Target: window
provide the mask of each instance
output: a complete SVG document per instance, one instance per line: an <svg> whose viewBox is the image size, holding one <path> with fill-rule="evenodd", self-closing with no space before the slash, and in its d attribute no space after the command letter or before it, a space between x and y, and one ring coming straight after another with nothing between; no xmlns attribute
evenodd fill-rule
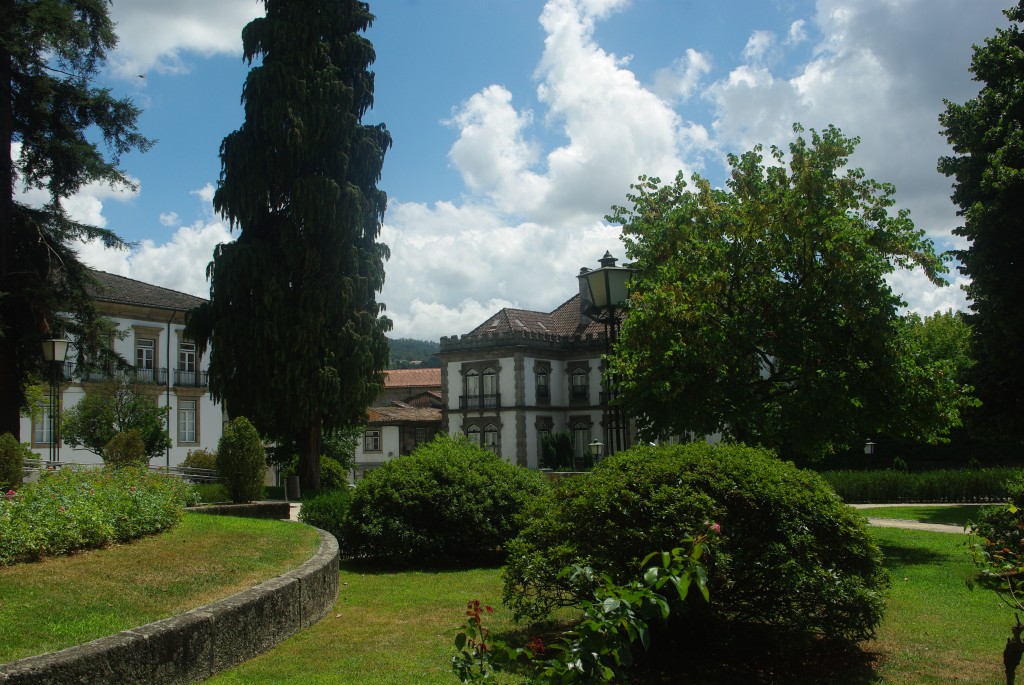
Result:
<svg viewBox="0 0 1024 685"><path fill-rule="evenodd" d="M480 380L478 372L474 370L470 370L465 377L465 408L480 408Z"/></svg>
<svg viewBox="0 0 1024 685"><path fill-rule="evenodd" d="M466 431L467 439L473 444L479 446L481 445L481 434L479 426L474 424L469 426Z"/></svg>
<svg viewBox="0 0 1024 685"><path fill-rule="evenodd" d="M196 347L195 343L189 342L179 342L178 377L178 384L192 386L196 386Z"/></svg>
<svg viewBox="0 0 1024 685"><path fill-rule="evenodd" d="M178 440L179 444L192 443L197 443L197 421L196 400L180 400L178 406Z"/></svg>
<svg viewBox="0 0 1024 685"><path fill-rule="evenodd" d="M484 429L483 436L483 446L484 448L497 454L499 453L499 438L498 427L493 424L487 424Z"/></svg>
<svg viewBox="0 0 1024 685"><path fill-rule="evenodd" d="M415 443L418 445L427 441L427 428L420 426L422 427L415 427Z"/></svg>
<svg viewBox="0 0 1024 685"><path fill-rule="evenodd" d="M373 429L364 431L363 444L364 452L381 452L380 435L380 430Z"/></svg>
<svg viewBox="0 0 1024 685"><path fill-rule="evenodd" d="M497 397L498 399L497 375L494 369L488 368L483 373L483 397L484 407L493 408L498 406Z"/></svg>
<svg viewBox="0 0 1024 685"><path fill-rule="evenodd" d="M588 375L586 370L581 368L577 368L572 371L571 382L572 398L577 400L582 399L587 399L589 395L588 386Z"/></svg>
<svg viewBox="0 0 1024 685"><path fill-rule="evenodd" d="M590 437L590 433L589 426L582 422L578 422L573 425L574 454L577 459L583 459L589 449Z"/></svg>
<svg viewBox="0 0 1024 685"><path fill-rule="evenodd" d="M550 392L549 375L547 369L542 368L537 370L536 377L536 393L538 401L549 400L550 398Z"/></svg>
<svg viewBox="0 0 1024 685"><path fill-rule="evenodd" d="M140 379L151 381L155 380L154 377L155 352L155 341L151 339L146 339L140 338L136 340L136 372Z"/></svg>
<svg viewBox="0 0 1024 685"><path fill-rule="evenodd" d="M48 405L40 405L38 415L32 422L32 440L33 444L44 445L52 444L54 439L54 422Z"/></svg>

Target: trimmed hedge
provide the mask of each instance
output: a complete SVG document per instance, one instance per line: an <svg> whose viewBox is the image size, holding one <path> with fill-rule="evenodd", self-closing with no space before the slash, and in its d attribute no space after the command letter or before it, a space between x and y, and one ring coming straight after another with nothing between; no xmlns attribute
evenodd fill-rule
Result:
<svg viewBox="0 0 1024 685"><path fill-rule="evenodd" d="M865 520L844 504L818 475L780 461L769 451L741 446L693 443L661 447L637 447L604 460L588 475L569 479L533 507L533 517L510 546L504 577L504 601L518 618L543 619L554 609L578 601L580 589L556 574L569 564L586 564L622 583L635 575L639 561L651 550L672 549L692 535L710 535L706 559L710 570L711 608L694 607L687 618L698 630L709 612L720 618L823 633L831 637L858 639L872 635L882 617L888 579L878 548L868 535Z"/></svg>
<svg viewBox="0 0 1024 685"><path fill-rule="evenodd" d="M115 542L125 542L169 528L180 520L183 507L199 503L190 485L177 478L130 467L83 470L66 467L52 472L44 471L38 482L25 484L18 492L0 496L0 565L36 560L47 555L60 555L83 549L96 548Z"/></svg>
<svg viewBox="0 0 1024 685"><path fill-rule="evenodd" d="M351 496L348 487L324 490L312 497L304 499L299 514L299 520L315 527L325 530L341 540L343 536L344 519L347 513Z"/></svg>
<svg viewBox="0 0 1024 685"><path fill-rule="evenodd" d="M926 502L990 502L1007 500L1011 495L1008 483L1024 475L1024 470L1018 468L1001 467L982 469L948 469L911 473L894 470L860 471L830 471L820 474L847 503Z"/></svg>
<svg viewBox="0 0 1024 685"><path fill-rule="evenodd" d="M538 472L510 464L491 452L474 445L461 436L439 435L434 441L422 445L412 454L395 459L370 472L353 490L341 543L343 555L387 560L399 564L434 562L469 564L495 561L507 543L521 528L520 513L529 501L546 490L545 480Z"/></svg>

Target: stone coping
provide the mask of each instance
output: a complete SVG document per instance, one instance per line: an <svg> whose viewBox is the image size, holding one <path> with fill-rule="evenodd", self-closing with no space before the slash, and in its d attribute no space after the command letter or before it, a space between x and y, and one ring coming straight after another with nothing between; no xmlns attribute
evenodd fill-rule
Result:
<svg viewBox="0 0 1024 685"><path fill-rule="evenodd" d="M203 680L268 650L289 636L313 625L326 615L337 599L339 572L339 550L336 538L318 528L321 540L318 552L298 568L252 588L185 613L56 652L31 657L0 665L0 685L126 684L153 685L194 683Z"/></svg>

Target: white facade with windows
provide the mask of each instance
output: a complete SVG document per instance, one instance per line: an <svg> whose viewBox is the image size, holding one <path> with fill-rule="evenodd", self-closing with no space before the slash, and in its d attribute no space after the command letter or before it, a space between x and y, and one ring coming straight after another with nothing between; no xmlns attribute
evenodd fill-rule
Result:
<svg viewBox="0 0 1024 685"><path fill-rule="evenodd" d="M195 343L184 336L184 317L188 310L204 301L197 297L103 272L93 272L100 284L94 295L97 312L111 320L117 332L110 341L111 348L129 365L136 379L151 389L158 404L167 408L167 429L173 445L164 455L151 459L150 466L178 466L190 450L202 448L215 450L222 433L224 417L221 407L209 395L207 378L208 358L199 358ZM91 367L79 358L72 342L63 370L60 397L62 411L74 406L88 390L89 385L121 371ZM37 419L22 418L22 436L31 435L31 448L44 460L49 459L55 431L48 407ZM83 447L75 448L63 443L58 447L61 462L99 463L101 458Z"/></svg>
<svg viewBox="0 0 1024 685"><path fill-rule="evenodd" d="M512 463L535 469L541 465L541 442L546 434L565 431L572 435L577 458L581 460L588 445L595 440L607 444L605 427L606 415L602 391L603 356L607 349L603 326L582 315L582 297L578 294L550 313L513 309L501 310L468 334L441 338L443 427L449 434L461 434Z"/></svg>

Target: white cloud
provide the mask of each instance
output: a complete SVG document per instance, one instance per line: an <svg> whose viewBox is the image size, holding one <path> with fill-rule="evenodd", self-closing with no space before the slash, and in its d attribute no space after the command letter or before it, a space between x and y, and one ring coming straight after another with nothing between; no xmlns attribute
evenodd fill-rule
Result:
<svg viewBox="0 0 1024 685"><path fill-rule="evenodd" d="M790 26L787 34L786 45L797 45L804 42L809 38L806 29L806 21L801 19L793 22Z"/></svg>
<svg viewBox="0 0 1024 685"><path fill-rule="evenodd" d="M206 57L216 54L241 54L241 31L245 24L264 13L262 3L250 0L135 0L112 3L111 15L120 41L117 50L110 55L109 64L117 75L130 79L152 70L162 73L184 73L190 70L188 54Z"/></svg>
<svg viewBox="0 0 1024 685"><path fill-rule="evenodd" d="M749 38L743 51L743 57L749 61L757 63L768 61L772 58L776 43L776 38L775 34L769 31L759 30L753 33Z"/></svg>
<svg viewBox="0 0 1024 685"><path fill-rule="evenodd" d="M168 227L172 227L178 225L180 222L179 217L177 213L172 211L172 212L161 213L159 218L161 224Z"/></svg>
<svg viewBox="0 0 1024 685"><path fill-rule="evenodd" d="M213 198L215 190L213 183L206 183L203 187L189 192L189 193L199 198L205 205L212 205Z"/></svg>
<svg viewBox="0 0 1024 685"><path fill-rule="evenodd" d="M663 99L669 102L679 101L684 102L690 98L701 84L702 78L710 71L712 66L710 56L697 51L689 47L685 52L684 57L675 60L671 66L656 70L652 90Z"/></svg>

